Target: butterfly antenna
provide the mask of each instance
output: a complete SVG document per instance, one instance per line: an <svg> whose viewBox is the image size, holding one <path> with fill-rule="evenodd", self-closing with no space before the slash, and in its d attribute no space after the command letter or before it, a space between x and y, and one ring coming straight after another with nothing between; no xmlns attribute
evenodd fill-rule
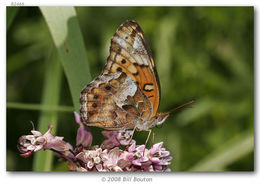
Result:
<svg viewBox="0 0 260 186"><path fill-rule="evenodd" d="M192 104L196 101L192 100L188 102L175 108L169 112L174 112L187 108L193 108L193 105L190 104Z"/></svg>

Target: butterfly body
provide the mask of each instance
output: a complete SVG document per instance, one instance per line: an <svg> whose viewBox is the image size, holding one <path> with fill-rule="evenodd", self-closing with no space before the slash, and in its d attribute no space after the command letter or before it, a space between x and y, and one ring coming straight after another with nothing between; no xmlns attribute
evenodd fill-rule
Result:
<svg viewBox="0 0 260 186"><path fill-rule="evenodd" d="M148 130L151 128L164 122L169 115L169 113L157 113L160 101L160 85L155 66L149 46L139 25L133 21L128 21L122 24L111 39L110 54L107 60L107 63L101 75L99 76L85 87L82 91L80 100L81 104L81 118L84 124L88 126L95 126L110 130L118 130L123 127L128 128L133 128L135 127L140 130Z"/></svg>

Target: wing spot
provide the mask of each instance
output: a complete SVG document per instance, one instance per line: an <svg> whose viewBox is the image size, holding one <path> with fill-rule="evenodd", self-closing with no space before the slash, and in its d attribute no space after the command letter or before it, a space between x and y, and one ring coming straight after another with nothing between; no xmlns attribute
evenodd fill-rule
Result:
<svg viewBox="0 0 260 186"><path fill-rule="evenodd" d="M117 53L120 53L121 51L121 47L118 47L117 49Z"/></svg>
<svg viewBox="0 0 260 186"><path fill-rule="evenodd" d="M134 64L133 62L134 66L138 66L142 68L146 67L147 65L135 63Z"/></svg>
<svg viewBox="0 0 260 186"><path fill-rule="evenodd" d="M154 88L153 83L146 83L145 85L144 83L143 89L144 91L149 92L153 91Z"/></svg>
<svg viewBox="0 0 260 186"><path fill-rule="evenodd" d="M105 88L107 90L111 90L111 88L108 84Z"/></svg>
<svg viewBox="0 0 260 186"><path fill-rule="evenodd" d="M136 35L136 31L134 29L130 34L130 35L133 39Z"/></svg>
<svg viewBox="0 0 260 186"><path fill-rule="evenodd" d="M135 73L132 74L135 76L136 76L140 73L138 71Z"/></svg>
<svg viewBox="0 0 260 186"><path fill-rule="evenodd" d="M128 70L133 74L137 73L138 72L135 66L134 65L130 65L129 67L128 65Z"/></svg>
<svg viewBox="0 0 260 186"><path fill-rule="evenodd" d="M122 68L120 67L118 67L117 70L118 72L122 72Z"/></svg>
<svg viewBox="0 0 260 186"><path fill-rule="evenodd" d="M98 95L94 95L94 99L98 99L99 96Z"/></svg>
<svg viewBox="0 0 260 186"><path fill-rule="evenodd" d="M92 107L96 108L98 106L96 105L98 104L94 103L93 102Z"/></svg>
<svg viewBox="0 0 260 186"><path fill-rule="evenodd" d="M126 62L125 58L124 60L123 58L121 61L122 64L125 64Z"/></svg>

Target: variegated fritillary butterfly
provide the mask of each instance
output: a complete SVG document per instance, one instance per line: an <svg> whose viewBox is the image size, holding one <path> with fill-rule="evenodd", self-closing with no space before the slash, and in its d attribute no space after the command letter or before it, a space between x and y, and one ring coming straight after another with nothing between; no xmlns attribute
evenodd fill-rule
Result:
<svg viewBox="0 0 260 186"><path fill-rule="evenodd" d="M90 83L82 90L80 99L81 105L81 118L84 124L83 125L100 127L109 130L117 130L123 127L130 129L131 128L135 128L139 130L150 130L150 128L163 123L169 115L169 112L165 113L157 113L160 101L160 85L154 61L149 46L139 25L134 21L127 21L122 24L111 39L110 54L102 74L100 75Z"/></svg>

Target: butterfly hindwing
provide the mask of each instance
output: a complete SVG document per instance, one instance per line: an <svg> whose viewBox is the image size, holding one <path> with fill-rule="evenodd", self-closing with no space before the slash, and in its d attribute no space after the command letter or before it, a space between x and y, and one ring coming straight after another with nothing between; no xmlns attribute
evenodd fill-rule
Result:
<svg viewBox="0 0 260 186"><path fill-rule="evenodd" d="M119 129L123 127L128 128L132 128L141 120L147 120L151 117L152 113L152 107L150 102L147 98L141 91L134 81L125 72L119 72L114 74L102 74L83 89L81 93L81 118L86 125L91 126L95 126L100 127L111 130L115 130Z"/></svg>

